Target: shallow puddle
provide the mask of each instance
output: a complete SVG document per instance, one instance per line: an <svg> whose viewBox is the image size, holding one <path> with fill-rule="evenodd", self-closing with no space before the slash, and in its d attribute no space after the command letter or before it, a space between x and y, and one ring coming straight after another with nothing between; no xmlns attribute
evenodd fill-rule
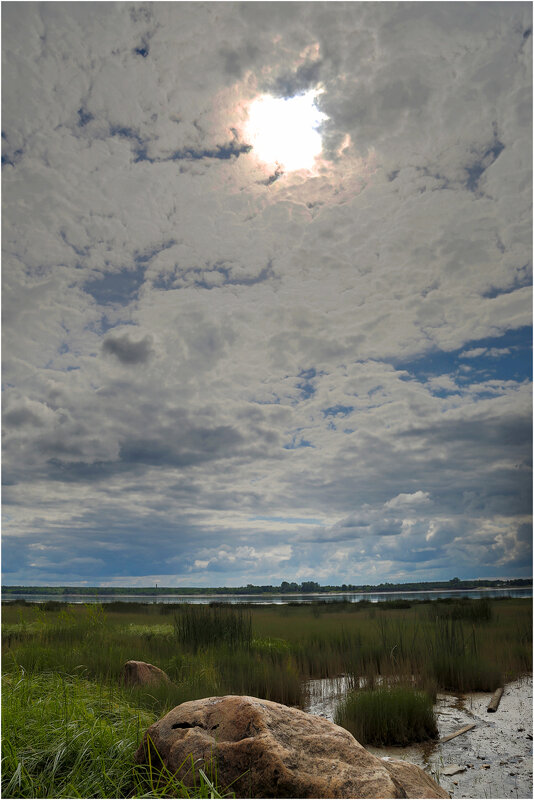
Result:
<svg viewBox="0 0 534 800"><path fill-rule="evenodd" d="M528 676L506 685L497 713L488 713L487 708L492 693L478 693L463 695L440 694L435 707L440 739L472 722L476 727L445 743L429 742L407 747L367 748L381 758L402 759L421 766L454 798L517 798L527 800L532 797L533 783L532 768L532 677ZM304 710L332 720L338 703L354 684L348 677L308 681L305 687L306 700Z"/></svg>

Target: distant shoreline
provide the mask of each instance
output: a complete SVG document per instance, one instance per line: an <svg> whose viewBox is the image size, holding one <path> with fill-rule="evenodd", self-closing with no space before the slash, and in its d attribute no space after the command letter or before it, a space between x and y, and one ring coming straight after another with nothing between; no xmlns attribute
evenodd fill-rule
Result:
<svg viewBox="0 0 534 800"><path fill-rule="evenodd" d="M339 590L311 592L272 592L240 593L234 592L220 593L202 592L187 592L183 593L171 592L156 592L149 594L144 591L118 592L110 591L85 593L79 592L62 592L52 591L53 587L17 587L17 589L28 588L34 589L34 591L4 591L10 587L2 587L2 598L15 597L25 595L48 595L52 597L92 597L143 598L205 598L222 599L236 597L242 598L307 597L322 597L352 595L385 595L414 594L428 594L457 593L478 591L482 592L491 591L532 590L532 583L518 586L481 586L458 588L408 589L404 590L400 589L391 590L385 589L359 590ZM103 589L108 589L108 587L99 587Z"/></svg>

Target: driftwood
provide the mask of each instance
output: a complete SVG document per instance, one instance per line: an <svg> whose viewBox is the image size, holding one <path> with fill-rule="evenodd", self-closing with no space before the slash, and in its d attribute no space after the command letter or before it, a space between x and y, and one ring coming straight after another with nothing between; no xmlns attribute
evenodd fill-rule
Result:
<svg viewBox="0 0 534 800"><path fill-rule="evenodd" d="M438 741L442 743L446 742L470 730L475 727L476 727L476 723L472 723L463 727L457 731L447 735Z"/></svg>
<svg viewBox="0 0 534 800"><path fill-rule="evenodd" d="M500 687L495 691L487 708L487 712L496 712L497 709L504 691L504 687Z"/></svg>

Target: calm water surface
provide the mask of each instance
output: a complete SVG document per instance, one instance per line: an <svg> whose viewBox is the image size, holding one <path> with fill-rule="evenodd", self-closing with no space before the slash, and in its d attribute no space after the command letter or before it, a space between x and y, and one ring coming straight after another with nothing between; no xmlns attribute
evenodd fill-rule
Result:
<svg viewBox="0 0 534 800"><path fill-rule="evenodd" d="M15 594L3 595L2 600L23 599L29 602L45 602L51 600L72 603L88 603L133 602L146 604L161 603L178 603L207 604L214 601L235 604L249 603L263 605L283 605L289 602L307 603L319 600L330 602L338 601L355 602L366 600L376 603L384 600L403 599L413 600L461 597L466 597L478 599L484 597L499 597L532 598L532 586L522 588L432 591L419 591L371 593L352 593L289 595L246 596L212 595L201 596L157 594L151 595L83 595Z"/></svg>

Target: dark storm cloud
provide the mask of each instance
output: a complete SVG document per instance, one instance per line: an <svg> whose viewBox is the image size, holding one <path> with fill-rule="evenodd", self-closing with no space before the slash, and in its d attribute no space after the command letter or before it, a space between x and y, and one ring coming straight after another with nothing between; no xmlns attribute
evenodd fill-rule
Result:
<svg viewBox="0 0 534 800"><path fill-rule="evenodd" d="M193 428L189 430L182 436L171 433L171 442L158 442L148 439L132 439L121 447L120 455L122 462L183 467L222 457L228 457L243 440L239 432L228 426L223 426L216 428ZM172 443L173 437L176 443Z"/></svg>
<svg viewBox="0 0 534 800"><path fill-rule="evenodd" d="M5 425L16 428L28 425L35 426L41 426L44 424L42 419L38 415L28 408L23 407L19 408L15 408L7 412L2 417Z"/></svg>
<svg viewBox="0 0 534 800"><path fill-rule="evenodd" d="M283 97L292 97L303 93L317 86L320 81L321 73L321 61L313 61L302 65L298 68L294 74L289 74L278 77L274 83L272 90L272 95Z"/></svg>
<svg viewBox="0 0 534 800"><path fill-rule="evenodd" d="M147 335L140 340L131 339L126 333L121 336L108 335L102 345L102 351L106 354L110 354L116 357L122 364L129 365L134 365L146 363L153 356L152 339L151 335Z"/></svg>

